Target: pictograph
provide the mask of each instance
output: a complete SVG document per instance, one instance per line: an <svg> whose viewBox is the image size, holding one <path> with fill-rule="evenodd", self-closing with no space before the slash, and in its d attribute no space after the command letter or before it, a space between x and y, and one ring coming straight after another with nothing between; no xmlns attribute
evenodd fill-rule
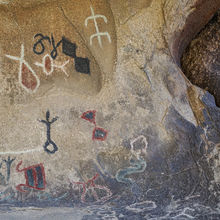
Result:
<svg viewBox="0 0 220 220"><path fill-rule="evenodd" d="M111 191L105 186L95 184L95 181L99 176L98 172L97 174L86 182L72 182L72 183L80 186L81 184L83 188L83 191L81 196L81 200L84 204L86 201L86 195L90 196L89 195L89 191L91 191L92 195L96 201L105 201L111 197L112 195ZM97 191L96 193L95 189L101 190L106 192L106 195L100 199L98 196ZM80 191L80 188L79 189Z"/></svg>
<svg viewBox="0 0 220 220"><path fill-rule="evenodd" d="M32 188L38 190L44 190L46 186L45 174L44 167L42 163L25 168L21 169L19 169L22 163L22 161L20 161L16 167L17 172L24 172L25 176L26 182L25 184L20 184L16 186L16 189L21 192L26 192L25 190L20 187L25 187Z"/></svg>
<svg viewBox="0 0 220 220"><path fill-rule="evenodd" d="M108 32L100 32L97 22L98 17L99 18L103 19L106 24L108 22L107 18L103 15L95 14L94 10L91 5L91 7L90 7L92 15L86 18L85 23L86 28L88 25L89 20L92 20L94 23L96 31L96 33L90 36L90 45L94 44L93 43L93 39L96 38L98 39L99 46L102 48L102 39L100 39L104 36L106 36L109 41L110 44L111 42L111 37Z"/></svg>
<svg viewBox="0 0 220 220"><path fill-rule="evenodd" d="M50 122L50 114L49 109L46 113L46 120L39 120L39 122L44 123L46 125L47 129L47 140L44 145L44 149L47 153L52 154L54 154L57 150L58 152L58 148L56 144L52 141L51 136L51 126L56 120L57 122L58 117L53 118ZM53 148L53 150L49 149L49 146L52 146Z"/></svg>
<svg viewBox="0 0 220 220"><path fill-rule="evenodd" d="M69 60L68 60L62 65L56 65L54 61L49 54L47 54L43 57L42 62L43 63L35 62L35 65L40 67L42 68L44 73L48 76L52 74L54 70L54 68L57 68L62 70L67 77L69 76L65 70L64 68L69 62Z"/></svg>
<svg viewBox="0 0 220 220"><path fill-rule="evenodd" d="M24 46L22 43L21 48L21 52L20 57L13 56L9 55L4 55L8 58L17 61L19 61L19 66L18 79L19 83L23 89L29 93L33 93L37 91L37 90L40 85L40 81L34 70L31 67L24 59Z"/></svg>
<svg viewBox="0 0 220 220"><path fill-rule="evenodd" d="M107 137L108 131L102 128L98 127L97 128L96 121L96 111L94 110L90 110L85 112L84 112L81 117L82 118L85 120L89 121L90 123L94 124L95 127L94 128L92 134L92 139L95 140L100 141L104 141Z"/></svg>

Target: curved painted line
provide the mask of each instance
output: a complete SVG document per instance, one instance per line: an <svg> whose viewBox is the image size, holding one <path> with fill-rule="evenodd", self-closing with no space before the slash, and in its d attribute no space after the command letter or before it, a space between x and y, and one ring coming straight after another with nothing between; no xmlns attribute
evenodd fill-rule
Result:
<svg viewBox="0 0 220 220"><path fill-rule="evenodd" d="M133 185L136 182L132 179L125 176L132 174L141 173L145 171L146 167L146 161L143 159L141 158L135 161L130 160L130 165L132 166L122 169L120 169L116 174L116 179L119 183L120 182Z"/></svg>
<svg viewBox="0 0 220 220"><path fill-rule="evenodd" d="M9 155L7 154L14 155L23 154L37 152L41 151L44 149L42 147L38 147L40 148L26 150L20 151L14 151L0 152L0 155Z"/></svg>

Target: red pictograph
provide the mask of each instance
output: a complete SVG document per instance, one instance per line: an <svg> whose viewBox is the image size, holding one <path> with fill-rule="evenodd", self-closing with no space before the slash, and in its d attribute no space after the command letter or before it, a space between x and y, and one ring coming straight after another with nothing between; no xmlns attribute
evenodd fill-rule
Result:
<svg viewBox="0 0 220 220"><path fill-rule="evenodd" d="M89 110L89 111L82 113L84 114L80 117L96 125L95 119L96 117L96 111L94 110Z"/></svg>
<svg viewBox="0 0 220 220"><path fill-rule="evenodd" d="M22 163L22 161L20 161L16 167L17 172L24 172L25 174L26 183L24 184L20 184L16 186L16 189L21 192L27 192L20 187L25 187L32 188L38 190L44 190L46 186L45 174L44 167L42 163L36 165L30 166L26 168L20 169L20 167Z"/></svg>
<svg viewBox="0 0 220 220"><path fill-rule="evenodd" d="M82 185L83 189L83 191L81 196L81 200L84 204L86 201L86 195L90 190L93 196L96 201L105 201L111 197L112 195L111 191L105 186L95 184L95 180L99 177L99 174L97 172L96 175L90 179L86 182L72 182L73 184ZM106 192L106 196L105 196L100 199L98 196L97 191L96 193L95 189L104 190ZM80 191L80 188L79 189Z"/></svg>

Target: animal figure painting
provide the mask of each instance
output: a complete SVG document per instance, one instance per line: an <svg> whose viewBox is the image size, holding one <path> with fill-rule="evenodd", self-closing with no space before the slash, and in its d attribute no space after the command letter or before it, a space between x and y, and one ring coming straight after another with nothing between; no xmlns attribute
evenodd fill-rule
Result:
<svg viewBox="0 0 220 220"><path fill-rule="evenodd" d="M25 176L26 182L25 184L20 184L16 186L16 189L21 192L26 192L25 190L20 187L25 187L32 188L38 190L44 190L46 186L45 174L44 167L42 163L25 168L21 169L20 168L22 161L20 161L16 167L17 172L24 172Z"/></svg>

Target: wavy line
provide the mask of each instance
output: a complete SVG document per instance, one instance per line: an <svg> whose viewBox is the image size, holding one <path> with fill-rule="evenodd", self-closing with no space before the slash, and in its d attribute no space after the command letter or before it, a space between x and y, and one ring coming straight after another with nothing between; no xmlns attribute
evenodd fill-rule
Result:
<svg viewBox="0 0 220 220"><path fill-rule="evenodd" d="M24 154L29 153L38 152L44 149L42 147L38 147L40 148L26 150L20 151L14 151L0 152L0 155L6 155L10 154L11 155Z"/></svg>
<svg viewBox="0 0 220 220"><path fill-rule="evenodd" d="M130 159L130 164L131 166L124 169L121 169L117 172L116 177L117 181L120 182L128 184L132 184L131 185L135 183L133 179L126 177L128 175L139 173L145 172L144 171L146 167L146 161L143 159L141 158L135 161L131 160Z"/></svg>

